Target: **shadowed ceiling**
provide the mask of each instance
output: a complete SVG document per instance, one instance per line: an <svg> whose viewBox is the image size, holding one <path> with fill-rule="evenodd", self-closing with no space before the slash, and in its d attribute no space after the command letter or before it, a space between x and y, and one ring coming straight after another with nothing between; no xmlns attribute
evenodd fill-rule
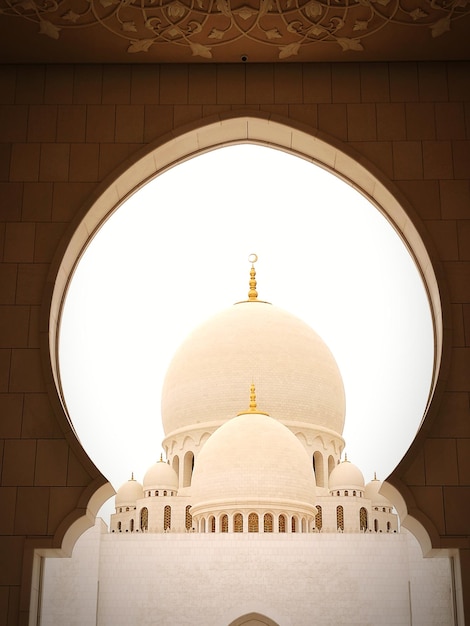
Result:
<svg viewBox="0 0 470 626"><path fill-rule="evenodd" d="M470 59L470 0L133 0L0 0L0 61L5 62L67 63L194 62L355 61L454 60Z"/></svg>

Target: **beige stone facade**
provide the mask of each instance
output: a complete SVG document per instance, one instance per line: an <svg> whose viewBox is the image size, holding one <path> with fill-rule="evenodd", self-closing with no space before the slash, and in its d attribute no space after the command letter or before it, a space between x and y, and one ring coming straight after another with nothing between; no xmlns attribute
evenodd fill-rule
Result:
<svg viewBox="0 0 470 626"><path fill-rule="evenodd" d="M449 62L174 65L0 65L0 215L1 264L0 269L0 458L2 464L0 494L0 624L35 624L42 555L70 551L75 539L91 524L100 505L112 494L112 488L89 460L77 440L62 404L56 370L56 327L64 290L80 251L98 224L130 191L160 169L222 143L250 141L274 145L317 160L367 194L398 228L416 258L429 292L436 329L436 366L432 394L423 424L407 455L388 479L387 496L397 508L404 524L416 534L424 550L458 550L457 583L462 585L459 625L470 612L470 145L470 62Z"/></svg>

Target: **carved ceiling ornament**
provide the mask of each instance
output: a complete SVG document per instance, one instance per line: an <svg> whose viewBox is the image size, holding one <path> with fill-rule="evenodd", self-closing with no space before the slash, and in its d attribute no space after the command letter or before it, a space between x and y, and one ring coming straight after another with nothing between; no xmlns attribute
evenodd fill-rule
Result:
<svg viewBox="0 0 470 626"><path fill-rule="evenodd" d="M429 37L438 37L452 28L452 22L470 13L470 0L420 0L416 2L401 0L0 0L0 14L18 17L38 24L38 34L57 40L67 30L100 27L125 41L128 54L141 54L164 43L182 47L193 56L211 60L217 48L245 39L262 46L275 47L280 60L296 56L301 48L323 44L340 47L343 52L366 50L367 38L377 34L389 24L413 28L429 29Z"/></svg>

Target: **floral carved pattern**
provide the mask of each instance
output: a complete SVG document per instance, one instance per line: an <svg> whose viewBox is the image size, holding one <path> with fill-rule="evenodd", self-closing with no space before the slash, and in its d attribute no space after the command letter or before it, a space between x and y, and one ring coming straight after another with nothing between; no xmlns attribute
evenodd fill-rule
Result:
<svg viewBox="0 0 470 626"><path fill-rule="evenodd" d="M170 44L181 47L193 56L211 60L217 48L245 39L262 46L275 47L278 59L297 57L301 49L322 43L337 47L346 54L351 51L360 52L366 49L368 38L377 34L390 23L404 27L427 29L429 37L436 38L451 30L453 21L470 14L470 0L420 0L416 2L401 0L0 0L0 14L18 17L36 23L39 34L57 40L68 30L100 27L123 40L129 54L143 54L163 44Z"/></svg>

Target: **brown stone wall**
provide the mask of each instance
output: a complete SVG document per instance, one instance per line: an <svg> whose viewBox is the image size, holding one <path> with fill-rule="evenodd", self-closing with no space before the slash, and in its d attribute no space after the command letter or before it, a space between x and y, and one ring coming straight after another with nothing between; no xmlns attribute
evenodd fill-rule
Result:
<svg viewBox="0 0 470 626"><path fill-rule="evenodd" d="M409 510L428 528L435 547L460 547L467 616L470 607L470 63L423 63L227 65L0 66L0 497L0 624L27 624L33 547L58 548L70 523L83 515L91 495L106 481L83 453L66 420L53 389L40 331L47 323L43 302L47 302L49 268L58 247L71 233L71 222L104 179L146 145L182 127L233 110L271 114L316 129L354 149L396 185L419 216L439 267L445 309L448 314L445 353L451 361L446 364L424 430L390 480L404 496Z"/></svg>

